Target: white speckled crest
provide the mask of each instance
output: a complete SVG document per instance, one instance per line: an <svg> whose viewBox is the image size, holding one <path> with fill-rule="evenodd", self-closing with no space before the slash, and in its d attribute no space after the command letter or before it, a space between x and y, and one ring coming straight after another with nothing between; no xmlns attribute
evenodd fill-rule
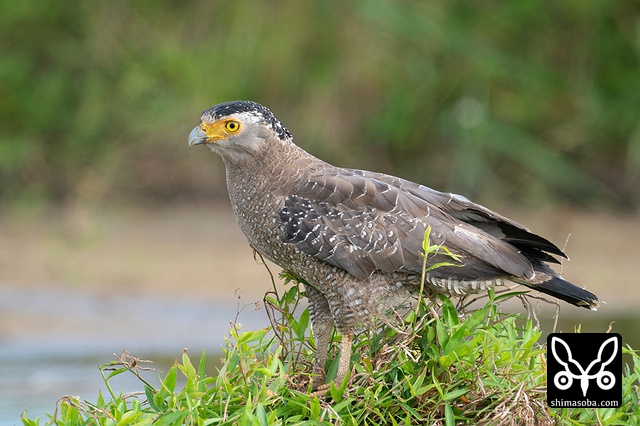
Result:
<svg viewBox="0 0 640 426"><path fill-rule="evenodd" d="M276 119L272 112L267 108L255 102L249 101L230 101L232 102L221 103L206 110L202 113L201 120L208 122L214 122L226 117L236 114L246 113L249 116L256 117L256 122L270 125L274 131L281 140L289 140L293 137L288 130L284 127L280 121Z"/></svg>

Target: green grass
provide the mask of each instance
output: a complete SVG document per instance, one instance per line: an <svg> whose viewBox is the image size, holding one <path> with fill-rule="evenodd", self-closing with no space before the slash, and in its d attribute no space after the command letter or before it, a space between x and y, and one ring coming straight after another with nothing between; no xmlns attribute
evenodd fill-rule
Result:
<svg viewBox="0 0 640 426"><path fill-rule="evenodd" d="M510 292L499 295L490 290L486 303L479 309L468 309L477 299L460 298L456 305L443 294L431 299L423 297L424 272L448 263L427 264L427 258L442 252L455 263L461 260L444 247L430 244L428 227L423 244L423 279L415 306L406 306L402 315L394 309L388 319L358 333L352 354L352 372L342 383L333 383L324 398L313 394L311 373L315 349L309 311L300 304L303 294L301 282L291 275L283 275L287 290L280 295L272 275L273 290L265 295L264 302L271 324L269 328L241 332L239 324L233 324L226 342L221 365L213 376L207 374L205 352L196 369L186 351L155 388L140 375L146 362L125 353L115 361L99 367L107 389L107 398L101 393L95 403L68 396L61 399L48 423L58 425L207 425L222 424L255 425L287 424L296 425L339 424L355 425L470 424L515 424L519 425L566 424L640 425L638 390L640 383L640 357L629 347L622 349L633 361L625 367L623 405L616 409L548 409L546 403L546 371L545 348L539 344L541 332L533 319L499 312L503 299L518 297L527 303L524 293ZM109 381L115 376L130 373L140 379L141 390L127 395L114 393ZM336 333L332 338L329 358L326 366L328 379L334 378L337 370L340 336ZM39 419L29 419L25 413L22 418L25 426L40 425ZM184 377L185 385L178 387L178 374Z"/></svg>
<svg viewBox="0 0 640 426"><path fill-rule="evenodd" d="M623 381L624 396L622 407L615 409L547 409L545 351L539 342L541 333L533 320L499 312L500 301L515 294L491 295L486 304L478 310L465 311L443 296L435 301L425 299L397 325L359 333L352 357L353 370L349 381L332 386L326 398L311 395L309 382L315 343L309 327L309 313L299 305L302 292L296 282L289 280L289 288L281 296L272 291L265 296L265 304L273 325L261 330L240 331L239 326L232 326L224 349L221 367L212 376L206 373L206 358L204 351L198 365L193 365L189 355L185 352L156 387L142 378L138 371L146 364L128 354L99 368L108 391L91 402L68 396L60 400L48 423L58 425L199 425L228 424L249 425L294 424L396 425L405 424L567 424L640 425L638 397L640 358L630 347L622 349L630 363L626 366ZM140 378L140 392L125 395L113 393L108 382L119 374L134 374ZM340 336L335 334L328 364L329 376L335 373ZM25 412L22 419L24 426L40 425L39 419L29 419ZM185 386L177 386L179 375L186 381Z"/></svg>

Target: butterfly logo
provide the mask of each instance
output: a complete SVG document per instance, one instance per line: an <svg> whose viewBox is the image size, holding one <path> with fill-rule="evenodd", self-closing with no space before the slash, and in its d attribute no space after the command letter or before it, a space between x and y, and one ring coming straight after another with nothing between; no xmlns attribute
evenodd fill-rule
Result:
<svg viewBox="0 0 640 426"><path fill-rule="evenodd" d="M590 380L595 379L598 386L603 390L609 390L615 385L616 381L614 374L604 369L615 359L618 349L618 341L615 336L604 341L601 345L598 352L597 358L593 361L585 368L577 361L573 357L571 350L565 341L554 335L551 340L551 351L556 361L564 367L564 371L556 373L553 380L556 387L560 390L565 390L571 387L574 379L579 380L583 395L585 398L589 386ZM609 353L609 350L611 355L605 358L605 353Z"/></svg>

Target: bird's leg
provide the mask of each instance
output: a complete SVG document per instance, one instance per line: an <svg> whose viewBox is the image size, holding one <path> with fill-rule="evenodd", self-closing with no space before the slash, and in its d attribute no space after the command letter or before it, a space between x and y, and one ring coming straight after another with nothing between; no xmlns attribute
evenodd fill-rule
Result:
<svg viewBox="0 0 640 426"><path fill-rule="evenodd" d="M326 375L325 368L334 320L327 300L323 294L310 285L306 285L305 290L310 303L309 304L310 315L316 342L316 357L314 362L313 371L314 376L313 395L322 396L329 390L330 385L325 383L325 379ZM334 383L339 386L347 375L350 370L350 365L353 331L343 331L337 374Z"/></svg>
<svg viewBox="0 0 640 426"><path fill-rule="evenodd" d="M331 325L325 327L326 323L318 326L314 327L314 331L316 342L316 356L313 367L314 380L314 388L323 385L325 382L326 373L325 368L331 335Z"/></svg>
<svg viewBox="0 0 640 426"><path fill-rule="evenodd" d="M325 368L327 358L333 323L333 318L330 311L328 302L324 296L317 290L310 285L306 285L305 289L309 302L310 317L316 342L316 356L314 362L313 369L315 388L324 384L326 375Z"/></svg>
<svg viewBox="0 0 640 426"><path fill-rule="evenodd" d="M338 368L334 382L336 386L340 386L350 370L350 363L352 343L352 332L347 333L343 333L339 359ZM322 384L319 386L314 386L314 391L311 395L324 396L329 391L331 384Z"/></svg>
<svg viewBox="0 0 640 426"><path fill-rule="evenodd" d="M342 382L350 370L350 364L352 344L352 332L345 332L342 336L342 341L340 349L340 355L337 373L334 381L337 386L340 386Z"/></svg>

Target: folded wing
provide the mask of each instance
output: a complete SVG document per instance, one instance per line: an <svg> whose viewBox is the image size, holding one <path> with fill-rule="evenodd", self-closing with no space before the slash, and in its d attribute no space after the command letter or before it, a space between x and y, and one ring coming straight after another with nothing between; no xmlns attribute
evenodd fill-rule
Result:
<svg viewBox="0 0 640 426"><path fill-rule="evenodd" d="M345 270L363 280L375 271L390 272L421 272L422 264L421 251L425 230L431 225L431 244L442 244L452 252L462 257L462 267L439 268L433 271L435 275L454 276L462 280L492 279L509 275L526 280L534 276L534 269L531 262L555 260L549 253L563 256L562 252L550 242L529 232L526 228L462 197L438 192L417 184L387 175L357 170L335 169L335 173L317 173L295 193L287 196L280 217L286 235L285 241L295 244L304 252Z"/></svg>

